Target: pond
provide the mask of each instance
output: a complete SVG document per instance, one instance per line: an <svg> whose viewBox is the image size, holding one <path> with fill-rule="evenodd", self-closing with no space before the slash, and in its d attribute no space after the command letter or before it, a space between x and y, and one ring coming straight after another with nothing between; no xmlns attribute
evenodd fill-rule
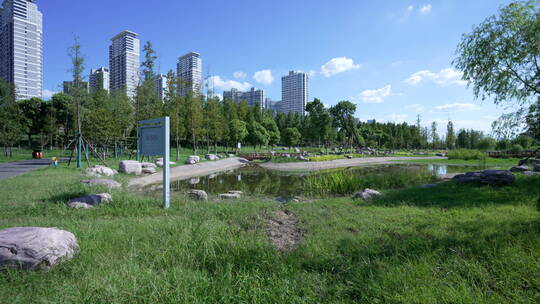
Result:
<svg viewBox="0 0 540 304"><path fill-rule="evenodd" d="M310 177L334 174L337 172L343 172L348 175L353 175L361 178L365 178L371 175L389 174L390 175L420 173L429 173L440 176L445 174L479 170L485 169L484 167L474 166L459 166L440 164L391 164L389 165L380 165L356 167L336 169L313 172L287 172L268 170L255 165L246 166L242 168L235 170L213 174L188 180L176 181L171 182L171 191L182 192L192 189L204 190L208 193L215 194L224 193L231 190L239 190L251 195L286 196L300 195L305 192L306 182Z"/></svg>

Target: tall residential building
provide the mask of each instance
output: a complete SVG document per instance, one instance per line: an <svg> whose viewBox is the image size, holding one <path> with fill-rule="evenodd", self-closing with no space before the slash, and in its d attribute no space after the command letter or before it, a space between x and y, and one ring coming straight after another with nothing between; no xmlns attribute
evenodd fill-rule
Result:
<svg viewBox="0 0 540 304"><path fill-rule="evenodd" d="M183 97L189 94L197 95L201 93L201 89L202 62L199 54L195 52L191 52L187 54L180 57L177 66L177 76L179 80L179 85L180 93Z"/></svg>
<svg viewBox="0 0 540 304"><path fill-rule="evenodd" d="M252 88L248 91L244 92L239 91L233 87L230 91L223 91L223 99L233 100L238 103L242 101L247 101L248 105L253 106L258 103L262 109L266 106L264 94L264 90Z"/></svg>
<svg viewBox="0 0 540 304"><path fill-rule="evenodd" d="M284 112L294 112L305 116L305 110L308 98L308 74L301 72L290 71L288 75L282 77L282 99L283 105L285 109Z"/></svg>
<svg viewBox="0 0 540 304"><path fill-rule="evenodd" d="M26 99L34 97L42 98L43 87L42 22L42 13L39 11L35 0L4 0L0 12L0 77L9 83L14 84L16 89L16 100Z"/></svg>
<svg viewBox="0 0 540 304"><path fill-rule="evenodd" d="M140 42L137 38L138 34L126 30L111 38L112 42L109 48L110 89L109 91L124 90L129 97L133 98L135 95L137 87L139 83L140 51Z"/></svg>
<svg viewBox="0 0 540 304"><path fill-rule="evenodd" d="M74 82L72 81L64 81L63 84L63 93L66 94L71 94L74 87ZM82 90L83 91L87 93L89 92L89 83L87 82L81 82L79 85L80 90L78 90L79 94Z"/></svg>
<svg viewBox="0 0 540 304"><path fill-rule="evenodd" d="M91 69L91 70L89 77L90 92L94 93L99 90L104 90L109 91L110 85L110 75L109 68L105 67L100 67L102 68L95 69Z"/></svg>
<svg viewBox="0 0 540 304"><path fill-rule="evenodd" d="M156 90L158 95L162 101L163 101L168 91L168 80L167 75L163 74L158 74L156 78Z"/></svg>

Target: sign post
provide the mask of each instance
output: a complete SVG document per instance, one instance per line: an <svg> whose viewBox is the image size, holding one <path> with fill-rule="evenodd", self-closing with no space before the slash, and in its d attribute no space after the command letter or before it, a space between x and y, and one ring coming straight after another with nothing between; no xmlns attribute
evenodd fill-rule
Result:
<svg viewBox="0 0 540 304"><path fill-rule="evenodd" d="M170 206L170 136L169 125L170 127L169 117L163 117L163 118L139 121L137 146L137 156L148 156L163 155L163 208L168 209Z"/></svg>

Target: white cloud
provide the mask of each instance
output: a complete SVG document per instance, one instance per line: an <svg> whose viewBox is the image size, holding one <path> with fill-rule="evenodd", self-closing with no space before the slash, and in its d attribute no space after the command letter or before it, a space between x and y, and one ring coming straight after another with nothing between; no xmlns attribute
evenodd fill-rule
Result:
<svg viewBox="0 0 540 304"><path fill-rule="evenodd" d="M424 110L426 108L423 105L419 104L413 104L405 106L405 109L419 112Z"/></svg>
<svg viewBox="0 0 540 304"><path fill-rule="evenodd" d="M410 12L414 10L414 6L413 5L409 5L407 8L407 11Z"/></svg>
<svg viewBox="0 0 540 304"><path fill-rule="evenodd" d="M467 82L461 79L463 74L463 73L452 68L446 68L436 73L429 70L424 70L413 73L410 77L405 80L404 82L410 85L416 85L423 81L431 81L437 84L444 85L448 85L452 84L459 85L465 85Z"/></svg>
<svg viewBox="0 0 540 304"><path fill-rule="evenodd" d="M255 73L253 77L258 83L263 83L261 84L269 85L273 83L274 78L272 74L271 70L262 70L255 72Z"/></svg>
<svg viewBox="0 0 540 304"><path fill-rule="evenodd" d="M353 59L345 57L338 57L332 59L326 63L321 67L321 72L325 77L329 77L336 74L344 72L350 70L359 69L360 65L354 63Z"/></svg>
<svg viewBox="0 0 540 304"><path fill-rule="evenodd" d="M311 71L310 69L308 73L307 73L310 78L315 77L317 75L317 71L312 69Z"/></svg>
<svg viewBox="0 0 540 304"><path fill-rule="evenodd" d="M46 89L44 89L43 92L42 96L44 100L48 100L52 98L53 95L59 93L57 92Z"/></svg>
<svg viewBox="0 0 540 304"><path fill-rule="evenodd" d="M241 71L238 71L233 73L234 78L241 79L245 79L247 77L246 73L245 73Z"/></svg>
<svg viewBox="0 0 540 304"><path fill-rule="evenodd" d="M379 89L373 90L366 90L362 91L359 95L363 102L366 103L382 103L385 97L387 97L391 95L391 85L388 85L384 87Z"/></svg>
<svg viewBox="0 0 540 304"><path fill-rule="evenodd" d="M243 91L250 89L252 86L250 83L246 82L240 82L232 80L225 80L220 78L222 77L215 75L217 76L213 76L208 79L209 83L213 84L214 87L218 89L225 90L229 90L233 88Z"/></svg>
<svg viewBox="0 0 540 304"><path fill-rule="evenodd" d="M454 103L450 104L447 104L439 106L436 106L435 109L439 111L444 112L450 113L468 111L475 110L479 110L480 108L479 106L471 103Z"/></svg>
<svg viewBox="0 0 540 304"><path fill-rule="evenodd" d="M396 122L398 123L406 121L408 115L404 114L388 114L390 115L386 115L383 120L385 121L392 122Z"/></svg>
<svg viewBox="0 0 540 304"><path fill-rule="evenodd" d="M424 5L419 8L419 12L424 15L428 14L430 13L432 9L432 5L430 4L426 4L428 5Z"/></svg>

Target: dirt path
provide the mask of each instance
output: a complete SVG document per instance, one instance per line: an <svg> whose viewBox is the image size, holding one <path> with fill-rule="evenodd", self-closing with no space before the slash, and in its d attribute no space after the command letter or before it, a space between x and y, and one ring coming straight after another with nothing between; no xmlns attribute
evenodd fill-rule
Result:
<svg viewBox="0 0 540 304"><path fill-rule="evenodd" d="M447 159L444 157L367 157L365 158L343 159L329 161L313 162L303 162L281 163L268 163L260 164L260 166L270 170L292 171L296 170L309 171L338 168L359 166L363 165L392 163L396 161L415 160L433 159L434 160Z"/></svg>
<svg viewBox="0 0 540 304"><path fill-rule="evenodd" d="M229 158L221 160L205 162L192 165L185 165L173 167L170 170L170 177L171 181L182 180L188 179L194 177L199 177L209 175L213 173L218 172L235 169L243 166L249 163L248 161L242 158L238 158ZM129 181L128 186L130 189L139 190L147 186L155 184L162 183L163 179L163 172L159 172L154 174L146 176L134 178Z"/></svg>
<svg viewBox="0 0 540 304"><path fill-rule="evenodd" d="M294 214L289 211L278 210L270 217L266 220L266 230L269 238L274 247L282 253L296 248L299 246L302 240L302 233L298 226L298 220Z"/></svg>

